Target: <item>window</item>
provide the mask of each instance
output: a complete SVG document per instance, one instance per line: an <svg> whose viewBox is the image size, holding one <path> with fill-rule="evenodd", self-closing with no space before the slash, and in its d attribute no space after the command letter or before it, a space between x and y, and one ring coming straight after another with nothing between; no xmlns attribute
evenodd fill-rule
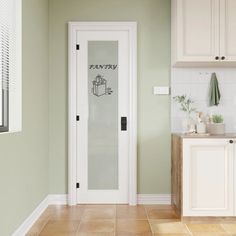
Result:
<svg viewBox="0 0 236 236"><path fill-rule="evenodd" d="M0 132L12 132L21 130L21 0L0 0Z"/></svg>

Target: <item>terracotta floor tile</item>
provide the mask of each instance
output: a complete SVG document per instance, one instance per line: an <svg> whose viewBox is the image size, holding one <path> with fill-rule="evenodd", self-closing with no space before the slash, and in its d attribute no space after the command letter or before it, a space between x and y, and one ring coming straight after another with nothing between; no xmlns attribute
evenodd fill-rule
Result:
<svg viewBox="0 0 236 236"><path fill-rule="evenodd" d="M116 207L112 205L110 206L106 205L102 206L98 206L94 205L95 206L86 206L83 213L83 220L89 221L90 220L96 220L111 219L115 219L116 215Z"/></svg>
<svg viewBox="0 0 236 236"><path fill-rule="evenodd" d="M76 236L115 236L115 234L113 233L103 233L105 232L101 233L95 232L96 233L88 232L77 232Z"/></svg>
<svg viewBox="0 0 236 236"><path fill-rule="evenodd" d="M49 211L56 211L69 208L69 206L67 205L49 205L47 209ZM79 206L81 206L80 204Z"/></svg>
<svg viewBox="0 0 236 236"><path fill-rule="evenodd" d="M163 222L156 220L158 221L152 220L150 220L150 224L151 226L152 232L158 234L156 233L163 234L177 234L175 233L182 234L188 234L189 232L185 224L184 224L180 222Z"/></svg>
<svg viewBox="0 0 236 236"><path fill-rule="evenodd" d="M129 219L127 220L121 219L117 219L116 230L116 234L120 236L121 235L132 235L130 234L139 235L151 235L151 229L148 220L133 220Z"/></svg>
<svg viewBox="0 0 236 236"><path fill-rule="evenodd" d="M150 224L151 222L162 223L174 223L181 222L181 220L179 219L149 219Z"/></svg>
<svg viewBox="0 0 236 236"><path fill-rule="evenodd" d="M154 209L157 210L173 210L173 207L171 205L167 205L163 204L164 205L144 205L144 207L148 210Z"/></svg>
<svg viewBox="0 0 236 236"><path fill-rule="evenodd" d="M47 208L42 214L40 217L42 219L46 219L44 218L49 219L50 219L52 211Z"/></svg>
<svg viewBox="0 0 236 236"><path fill-rule="evenodd" d="M31 228L27 234L25 235L28 236L35 236L39 235L39 234L48 222L49 221L49 217L45 218L47 217L40 217Z"/></svg>
<svg viewBox="0 0 236 236"><path fill-rule="evenodd" d="M50 220L45 226L42 231L41 230L40 236L47 236L51 235L54 236L69 235L67 236L75 235L76 232L79 226L80 221L67 221L63 220L56 221Z"/></svg>
<svg viewBox="0 0 236 236"><path fill-rule="evenodd" d="M62 206L54 205L50 205L26 235L27 236L116 236L187 236L236 236L236 224L230 223L220 224L213 222L206 224L199 222L185 224L181 223L174 211L170 205L147 205L143 206L113 205L79 205L71 207L66 205Z"/></svg>
<svg viewBox="0 0 236 236"><path fill-rule="evenodd" d="M39 235L39 234L47 223L49 221L39 220L31 227L31 228L27 234L25 235L28 236L34 236Z"/></svg>
<svg viewBox="0 0 236 236"><path fill-rule="evenodd" d="M147 233L134 233L122 232L118 232L114 235L117 236L153 236L153 235L150 231L150 233L145 232Z"/></svg>
<svg viewBox="0 0 236 236"><path fill-rule="evenodd" d="M190 234L180 234L176 233L178 234L153 234L153 236L190 236Z"/></svg>
<svg viewBox="0 0 236 236"><path fill-rule="evenodd" d="M178 217L174 210L170 209L164 209L150 208L146 208L146 209L148 216L149 219L178 219Z"/></svg>
<svg viewBox="0 0 236 236"><path fill-rule="evenodd" d="M65 207L52 210L50 210L50 216L51 220L80 220L82 216L84 211L84 207L82 206L72 206L70 207Z"/></svg>
<svg viewBox="0 0 236 236"><path fill-rule="evenodd" d="M137 206L121 205L117 205L116 212L116 217L119 219L147 219L146 211L145 210L144 206Z"/></svg>
<svg viewBox="0 0 236 236"><path fill-rule="evenodd" d="M229 234L225 232L226 233L222 232L223 233L215 232L211 232L213 233L207 232L203 232L201 233L192 233L193 236L229 236ZM231 233L230 236L232 236Z"/></svg>
<svg viewBox="0 0 236 236"><path fill-rule="evenodd" d="M62 214L60 213L64 212L70 208L69 206L63 205L50 205L44 212L42 215L46 217L52 217L52 215L58 214Z"/></svg>
<svg viewBox="0 0 236 236"><path fill-rule="evenodd" d="M77 232L77 236L78 234L79 236L80 232L91 233L114 233L115 229L115 220L98 220L84 221L82 220Z"/></svg>
<svg viewBox="0 0 236 236"><path fill-rule="evenodd" d="M112 204L87 204L89 205L84 205L85 209L115 209L116 207L116 205Z"/></svg>
<svg viewBox="0 0 236 236"><path fill-rule="evenodd" d="M74 206L62 205L48 205L50 206L46 209L49 210L54 211L63 210L75 208L79 208L80 209L85 208L86 205L81 205L79 204Z"/></svg>
<svg viewBox="0 0 236 236"><path fill-rule="evenodd" d="M76 233L75 232L61 233L59 232L55 234L54 232L50 233L42 234L41 233L38 235L36 236L76 236Z"/></svg>
<svg viewBox="0 0 236 236"><path fill-rule="evenodd" d="M222 226L227 233L234 234L236 235L236 224L222 224Z"/></svg>
<svg viewBox="0 0 236 236"><path fill-rule="evenodd" d="M224 233L225 231L221 225L219 224L186 224L191 233Z"/></svg>

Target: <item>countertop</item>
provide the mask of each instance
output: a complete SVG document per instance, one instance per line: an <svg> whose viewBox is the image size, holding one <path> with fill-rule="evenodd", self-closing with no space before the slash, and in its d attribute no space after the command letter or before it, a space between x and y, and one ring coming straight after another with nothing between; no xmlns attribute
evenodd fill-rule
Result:
<svg viewBox="0 0 236 236"><path fill-rule="evenodd" d="M223 139L232 139L236 138L236 133L226 133L222 135L208 135L202 134L204 135L198 134L187 134L177 133L173 133L171 134L182 138L198 138L213 139L211 138L216 139L220 138Z"/></svg>

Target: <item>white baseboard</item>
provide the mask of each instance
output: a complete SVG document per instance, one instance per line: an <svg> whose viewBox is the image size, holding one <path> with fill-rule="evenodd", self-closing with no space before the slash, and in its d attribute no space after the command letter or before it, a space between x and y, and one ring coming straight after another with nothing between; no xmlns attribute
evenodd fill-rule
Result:
<svg viewBox="0 0 236 236"><path fill-rule="evenodd" d="M157 205L158 204L162 205L166 204L168 204L166 205L171 204L171 195L169 194L138 194L137 196L137 200L138 204L143 205L149 205L153 204Z"/></svg>
<svg viewBox="0 0 236 236"><path fill-rule="evenodd" d="M59 195L48 195L38 206L30 215L21 225L12 235L13 236L25 236L26 234L37 220L40 216L46 209L49 205L66 205L67 203L67 194L63 194Z"/></svg>
<svg viewBox="0 0 236 236"><path fill-rule="evenodd" d="M171 195L169 194L137 194L137 200L138 204L142 204L144 205L151 204L171 204ZM52 195L48 195L48 205L66 205L68 202L68 198L67 194L50 194Z"/></svg>
<svg viewBox="0 0 236 236"><path fill-rule="evenodd" d="M26 234L37 220L44 211L48 206L48 197L46 197L38 206L30 215L21 225L12 235L13 236L25 236Z"/></svg>
<svg viewBox="0 0 236 236"><path fill-rule="evenodd" d="M30 215L22 224L12 235L13 236L25 236L25 235L30 229L33 225L38 219L43 212L50 205L66 205L68 201L68 197L67 194L51 194L46 197ZM137 196L138 204L146 205L149 204L170 204L171 202L171 195L169 194L138 194Z"/></svg>
<svg viewBox="0 0 236 236"><path fill-rule="evenodd" d="M48 196L48 205L66 205L68 203L68 199L67 194L51 194L49 195Z"/></svg>

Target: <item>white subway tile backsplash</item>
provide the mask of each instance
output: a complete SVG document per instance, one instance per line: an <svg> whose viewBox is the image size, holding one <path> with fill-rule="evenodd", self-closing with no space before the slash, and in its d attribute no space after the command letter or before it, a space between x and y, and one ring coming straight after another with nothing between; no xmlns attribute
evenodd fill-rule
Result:
<svg viewBox="0 0 236 236"><path fill-rule="evenodd" d="M182 117L172 117L171 123L173 132L179 133L183 132L182 131L181 127Z"/></svg>
<svg viewBox="0 0 236 236"><path fill-rule="evenodd" d="M234 84L226 84L220 83L221 93L223 99L228 100L232 100L233 102L233 100L236 95L236 83ZM235 79L236 81L236 78Z"/></svg>
<svg viewBox="0 0 236 236"><path fill-rule="evenodd" d="M194 105L198 111L202 111L206 114L222 114L224 117L227 132L236 132L236 118L234 117L236 114L236 69L232 68L172 68L171 91L171 97L185 94L191 97L192 100L194 100ZM211 75L214 71L217 74L220 90L222 96L219 106L209 107L209 88ZM179 110L178 106L172 99L171 106L171 123L173 132L181 132L181 128L182 118L185 116L183 112Z"/></svg>

